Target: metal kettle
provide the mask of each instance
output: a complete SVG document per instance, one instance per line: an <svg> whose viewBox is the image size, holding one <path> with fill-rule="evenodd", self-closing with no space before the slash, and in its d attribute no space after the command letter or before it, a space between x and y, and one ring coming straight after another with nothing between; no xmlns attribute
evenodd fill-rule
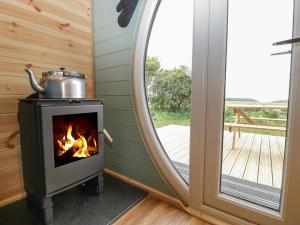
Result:
<svg viewBox="0 0 300 225"><path fill-rule="evenodd" d="M31 86L35 91L39 93L42 98L86 98L86 82L85 75L74 71L66 71L65 68L62 68L58 71L50 71L42 73L42 77L40 82L37 81L34 74L29 68L25 68L25 70L29 76Z"/></svg>

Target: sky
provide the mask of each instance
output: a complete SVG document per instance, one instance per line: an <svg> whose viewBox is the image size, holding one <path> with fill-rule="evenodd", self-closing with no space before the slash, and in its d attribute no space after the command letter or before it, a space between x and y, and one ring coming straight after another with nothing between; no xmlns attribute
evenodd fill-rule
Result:
<svg viewBox="0 0 300 225"><path fill-rule="evenodd" d="M290 50L290 46L274 47L271 43L292 37L293 4L293 0L229 0L228 27L227 57L226 78L226 98L253 98L257 100L267 102L271 101L288 99L288 94L290 71L290 54L285 55L271 56L272 53ZM157 56L161 62L162 67L169 69L183 65L188 65L192 70L192 50L193 18L193 0L162 0L156 16L150 37L147 53L148 56Z"/></svg>
<svg viewBox="0 0 300 225"><path fill-rule="evenodd" d="M148 52L147 52L149 56L157 56L160 60L163 67L169 69L181 65L188 65L191 69L192 59L192 51L193 17L193 0L162 0L160 5L154 21L148 46Z"/></svg>

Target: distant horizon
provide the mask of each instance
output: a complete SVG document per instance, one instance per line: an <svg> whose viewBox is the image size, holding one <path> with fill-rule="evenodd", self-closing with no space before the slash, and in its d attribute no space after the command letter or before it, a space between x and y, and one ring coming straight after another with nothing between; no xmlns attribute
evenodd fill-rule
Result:
<svg viewBox="0 0 300 225"><path fill-rule="evenodd" d="M232 97L225 98L225 101L242 101L244 100L246 102L252 102L267 103L283 103L288 102L288 99L280 99L269 101L260 101L256 99L252 98L247 98L233 97ZM232 99L234 100L229 100Z"/></svg>
<svg viewBox="0 0 300 225"><path fill-rule="evenodd" d="M278 101L288 101L288 97L287 99L280 99L282 98L275 99L268 101L264 101L256 99L258 98L248 97L226 97L225 100L230 99L238 99L245 100L245 103L248 98L249 101L247 102L256 101L254 102L267 103L277 103L275 102L281 103ZM177 65L173 67L165 68L161 65L161 69L168 70L170 70L181 67L182 66L188 67L189 70L192 74L192 71L190 67L191 66L185 65ZM157 58L160 63L160 60L158 56L147 56L147 58L149 57L153 57ZM236 100L239 101L241 100Z"/></svg>

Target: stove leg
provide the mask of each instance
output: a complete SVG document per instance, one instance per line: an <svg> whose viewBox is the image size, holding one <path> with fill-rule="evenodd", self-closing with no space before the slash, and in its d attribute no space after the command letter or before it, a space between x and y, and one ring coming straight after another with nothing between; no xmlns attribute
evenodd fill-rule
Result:
<svg viewBox="0 0 300 225"><path fill-rule="evenodd" d="M35 195L27 195L27 202L28 208L30 208L39 220L40 221L45 225L52 225L53 223L53 207L52 198L50 197L39 197Z"/></svg>
<svg viewBox="0 0 300 225"><path fill-rule="evenodd" d="M101 194L103 190L103 173L102 173L97 176L91 179L86 182L85 183L84 190L92 194L97 196Z"/></svg>

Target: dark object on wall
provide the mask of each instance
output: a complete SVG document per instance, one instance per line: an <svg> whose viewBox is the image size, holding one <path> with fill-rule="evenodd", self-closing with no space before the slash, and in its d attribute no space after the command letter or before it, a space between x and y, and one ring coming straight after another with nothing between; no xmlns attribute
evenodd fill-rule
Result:
<svg viewBox="0 0 300 225"><path fill-rule="evenodd" d="M121 12L119 16L118 17L118 24L122 27L126 27L129 23L131 19L137 5L138 1L139 0L120 0L120 1L116 8L117 12Z"/></svg>

